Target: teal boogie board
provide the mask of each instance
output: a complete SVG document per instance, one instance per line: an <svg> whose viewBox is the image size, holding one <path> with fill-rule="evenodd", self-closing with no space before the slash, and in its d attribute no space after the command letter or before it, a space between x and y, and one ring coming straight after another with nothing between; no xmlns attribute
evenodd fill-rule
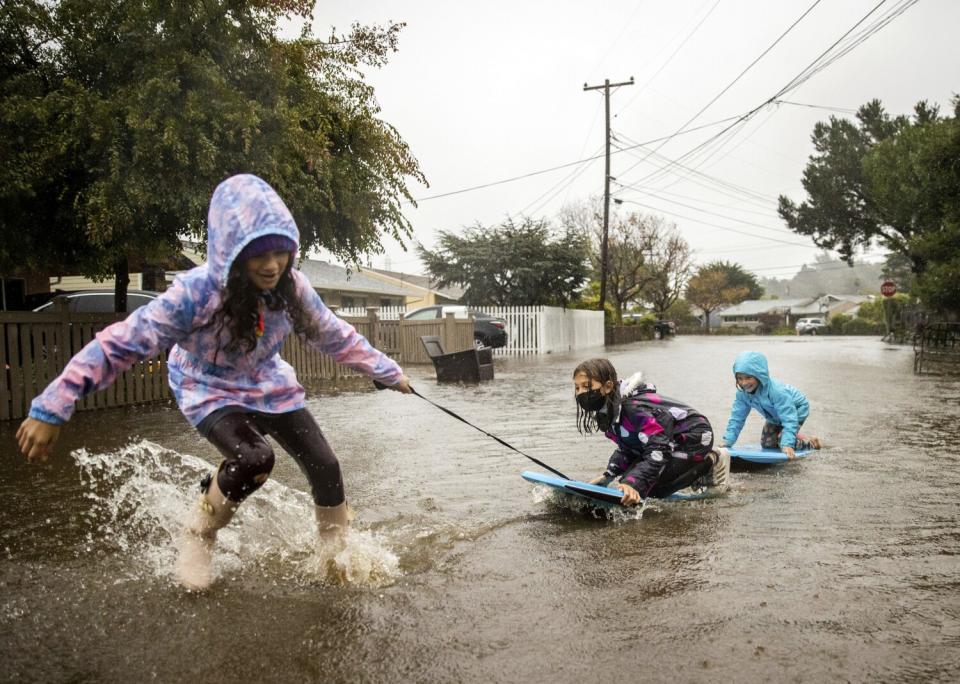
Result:
<svg viewBox="0 0 960 684"><path fill-rule="evenodd" d="M622 493L620 490L578 481L570 480L525 470L521 477L530 482L543 485L588 499L596 503L603 503L609 505L621 506ZM666 501L694 501L712 497L716 494L705 490L700 493L682 490L667 497L657 500Z"/></svg>
<svg viewBox="0 0 960 684"><path fill-rule="evenodd" d="M759 463L768 464L785 462L789 460L787 456L778 449L765 449L757 445L737 445L727 448L732 458L736 458L755 463ZM813 453L814 450L795 450L796 458L803 458Z"/></svg>

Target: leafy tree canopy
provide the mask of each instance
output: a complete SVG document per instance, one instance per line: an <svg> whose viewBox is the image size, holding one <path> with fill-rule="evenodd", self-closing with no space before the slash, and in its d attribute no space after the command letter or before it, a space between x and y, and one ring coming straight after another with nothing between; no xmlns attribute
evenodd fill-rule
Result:
<svg viewBox="0 0 960 684"><path fill-rule="evenodd" d="M958 252L955 227L960 221L960 96L953 98L953 117L942 118L937 108L920 101L915 108L913 117L890 117L876 100L861 107L857 115L858 124L834 117L815 126L813 136L816 151L804 171L803 184L809 199L798 205L781 195L779 212L792 230L812 237L819 246L838 250L845 261L852 264L855 250L874 241L907 259L916 278L915 291L933 309L960 311L950 289L956 290L953 276ZM888 272L899 269L894 262Z"/></svg>
<svg viewBox="0 0 960 684"><path fill-rule="evenodd" d="M360 68L381 65L395 48L401 24L366 27L354 25L348 33L319 40L306 29L293 41L276 37L278 19L291 15L308 16L313 3L305 0L208 0L112 2L108 0L26 1L0 4L0 152L6 162L0 167L0 270L76 268L88 276L108 276L114 262L135 255L148 258L178 252L180 236L205 237L205 215L213 188L228 175L255 172L273 185L289 205L301 230L303 251L321 246L346 259L357 260L364 253L381 251L381 234L408 238L411 230L399 207L409 196L406 179L423 180L418 164L395 129L379 119L372 88L363 81Z"/></svg>
<svg viewBox="0 0 960 684"><path fill-rule="evenodd" d="M717 261L712 264L718 270L726 271L726 279L729 286L736 287L743 287L747 288L747 292L745 300L761 299L765 292L763 287L758 280L756 275L746 270L738 263L723 261Z"/></svg>
<svg viewBox="0 0 960 684"><path fill-rule="evenodd" d="M587 261L588 248L583 237L574 231L566 230L558 234L554 233L547 222L524 217L518 221L509 218L498 226L473 226L460 235L445 231L439 233L437 250L429 250L421 245L416 248L430 276L441 286L460 285L467 289L462 301L474 305L566 305L576 297L589 275Z"/></svg>
<svg viewBox="0 0 960 684"><path fill-rule="evenodd" d="M740 303L749 297L749 286L740 283L740 279L737 274L737 269L731 268L731 264L721 261L716 261L700 267L687 283L686 292L686 300L703 310L707 329L709 332L709 317L712 312L720 308Z"/></svg>

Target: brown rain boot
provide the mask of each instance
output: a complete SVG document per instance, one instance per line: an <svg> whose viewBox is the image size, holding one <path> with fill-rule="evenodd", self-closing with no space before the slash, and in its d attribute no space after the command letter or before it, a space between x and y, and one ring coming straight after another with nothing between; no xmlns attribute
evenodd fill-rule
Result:
<svg viewBox="0 0 960 684"><path fill-rule="evenodd" d="M218 530L226 526L240 504L229 499L220 491L215 472L207 492L201 495L196 504L190 511L184 525L179 542L179 551L176 567L176 575L181 584L189 591L202 591L207 589L212 581L211 567L212 551Z"/></svg>
<svg viewBox="0 0 960 684"><path fill-rule="evenodd" d="M345 501L339 505L330 507L322 506L315 506L315 516L317 523L319 540L323 545L343 541L350 523L354 517L353 513Z"/></svg>

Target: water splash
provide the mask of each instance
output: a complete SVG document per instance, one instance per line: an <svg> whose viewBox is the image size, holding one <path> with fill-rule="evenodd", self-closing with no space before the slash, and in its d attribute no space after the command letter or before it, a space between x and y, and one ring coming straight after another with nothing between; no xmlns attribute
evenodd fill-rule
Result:
<svg viewBox="0 0 960 684"><path fill-rule="evenodd" d="M72 453L92 505L87 515L94 531L87 536L90 544L100 544L133 561L132 578L151 576L171 579L175 558L175 544L185 516L198 497L198 481L214 467L200 458L171 450L142 439L111 453L95 453L83 448ZM214 572L220 575L242 573L246 565L301 583L318 582L380 588L400 577L399 560L383 536L369 530L351 528L342 544L334 547L318 545L311 498L308 494L271 480L241 506L231 523L219 532L214 558Z"/></svg>
<svg viewBox="0 0 960 684"><path fill-rule="evenodd" d="M534 503L543 503L596 518L618 523L636 522L642 519L644 512L648 510L659 511L658 507L649 500L645 501L641 507L627 507L590 501L584 497L564 492L554 488L541 485L534 485L532 489Z"/></svg>

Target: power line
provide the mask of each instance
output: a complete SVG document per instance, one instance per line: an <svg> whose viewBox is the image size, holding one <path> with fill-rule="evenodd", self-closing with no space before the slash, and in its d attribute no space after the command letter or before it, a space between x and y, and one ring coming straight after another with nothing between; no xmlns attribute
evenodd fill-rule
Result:
<svg viewBox="0 0 960 684"><path fill-rule="evenodd" d="M731 227L707 222L657 207L632 200L621 200L622 202L636 205L661 213L697 223L717 228L724 231L731 232L751 237L795 246L810 247L808 243L793 242L739 230Z"/></svg>
<svg viewBox="0 0 960 684"><path fill-rule="evenodd" d="M628 108L672 60L713 12L719 4L721 0L717 0L711 8L689 33L675 50L652 76L643 84L639 88L631 99L617 112L616 117Z"/></svg>
<svg viewBox="0 0 960 684"><path fill-rule="evenodd" d="M406 204L415 204L421 202L450 196L487 188L520 180L586 163L603 158L603 153L593 156L555 166L500 180L416 199ZM736 116L731 116L685 131L684 134L691 133L728 122L736 118ZM613 154L652 144L676 135L653 139L633 146L614 150Z"/></svg>
<svg viewBox="0 0 960 684"><path fill-rule="evenodd" d="M777 99L772 103L778 105L783 104L801 107L811 108L850 114L856 114L858 110L849 108L844 108L826 105L822 105L794 102L781 99Z"/></svg>
<svg viewBox="0 0 960 684"><path fill-rule="evenodd" d="M703 187L740 201L744 201L761 208L769 209L771 205L776 206L777 200L767 197L748 188L721 179L684 165L653 150L648 157L672 164L691 173L687 180ZM645 191L645 186L640 186L632 183L631 187L640 191ZM621 148L625 151L630 151L632 148ZM704 182L700 182L696 177L702 178ZM648 158L646 163L652 163ZM738 193L736 196L730 192ZM638 156L632 152L633 156Z"/></svg>
<svg viewBox="0 0 960 684"><path fill-rule="evenodd" d="M741 79L744 75L764 57L812 11L822 0L815 0L812 5L807 8L800 17L793 22L782 34L715 96L675 132L674 135L684 132L687 126L695 120ZM661 149L669 140L669 139L660 144L654 151ZM624 171L624 174L628 173L640 163L640 162Z"/></svg>
<svg viewBox="0 0 960 684"><path fill-rule="evenodd" d="M739 218L704 209L685 203L659 196L652 192L646 191L645 194L651 197L697 211L709 215L734 221L741 224L745 224L781 234L789 229L781 227L777 228L744 220ZM618 182L622 187L630 187ZM624 202L630 200L620 200Z"/></svg>
<svg viewBox="0 0 960 684"><path fill-rule="evenodd" d="M889 13L857 35L854 43L844 48L842 52L820 66L816 66L819 60L845 38L871 14L888 0L883 0L869 11L866 15L771 98L743 114L724 118L704 125L677 132L628 147L615 150L613 154L643 147L660 142L665 142L680 136L732 121L733 123L706 141L696 146L676 159L668 159L668 164L655 172L638 180L638 184L660 173L664 173L673 166L678 166L692 173L708 176L691 167L684 167L680 162L716 140L733 128L745 122L762 108L780 99L780 96L800 85L827 66L870 38L874 34L914 5L919 0L905 0ZM602 157L602 154L591 157L487 183L420 198L408 203L417 203L487 188L528 178L586 163ZM652 150L648 156L654 156L658 150Z"/></svg>
<svg viewBox="0 0 960 684"><path fill-rule="evenodd" d="M798 87L824 68L867 40L914 4L918 0L906 0L858 34L849 44L828 60L821 62L832 50L852 33L887 0L882 0L857 22L776 93L759 105L740 117L732 124L702 143L680 156L678 160L686 159L719 139L734 127L741 125L751 118L759 111L786 93ZM641 178L639 182L643 182L667 171L670 165Z"/></svg>

